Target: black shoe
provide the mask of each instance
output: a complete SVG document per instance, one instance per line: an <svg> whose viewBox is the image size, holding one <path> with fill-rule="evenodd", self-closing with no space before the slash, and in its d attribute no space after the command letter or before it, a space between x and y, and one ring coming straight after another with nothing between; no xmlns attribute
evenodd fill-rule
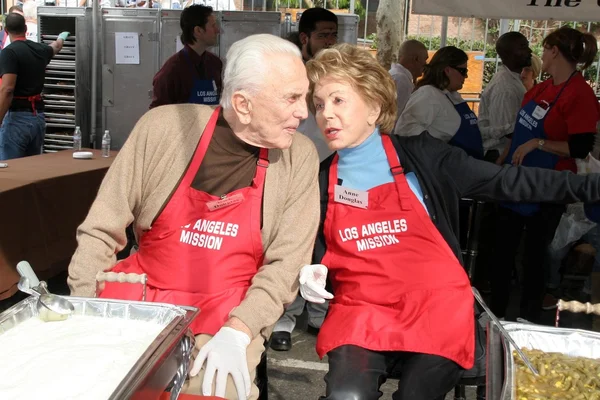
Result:
<svg viewBox="0 0 600 400"><path fill-rule="evenodd" d="M317 328L310 325L308 325L307 329L307 333L312 334L310 335L318 336L318 335L320 328Z"/></svg>
<svg viewBox="0 0 600 400"><path fill-rule="evenodd" d="M281 331L273 332L270 345L271 349L278 351L289 351L292 347L291 334L287 332Z"/></svg>

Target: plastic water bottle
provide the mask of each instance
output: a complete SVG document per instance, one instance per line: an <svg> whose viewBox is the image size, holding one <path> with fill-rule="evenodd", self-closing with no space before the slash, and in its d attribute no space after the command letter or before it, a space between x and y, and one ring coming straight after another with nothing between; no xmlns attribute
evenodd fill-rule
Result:
<svg viewBox="0 0 600 400"><path fill-rule="evenodd" d="M110 157L111 138L108 130L105 130L104 134L102 138L102 157Z"/></svg>
<svg viewBox="0 0 600 400"><path fill-rule="evenodd" d="M74 151L81 151L82 147L82 137L81 130L79 126L76 126L73 138L73 147Z"/></svg>

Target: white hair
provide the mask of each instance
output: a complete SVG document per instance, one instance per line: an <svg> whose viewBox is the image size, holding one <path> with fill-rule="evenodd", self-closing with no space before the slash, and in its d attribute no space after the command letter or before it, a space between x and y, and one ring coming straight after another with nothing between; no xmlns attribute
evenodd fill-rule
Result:
<svg viewBox="0 0 600 400"><path fill-rule="evenodd" d="M234 92L244 90L250 93L257 93L267 72L268 67L265 60L268 55L277 55L286 54L302 58L301 52L297 46L289 41L270 34L255 34L247 37L234 43L228 51L226 58L226 65L223 80L223 91L220 102L221 106L225 109L233 107L231 102Z"/></svg>
<svg viewBox="0 0 600 400"><path fill-rule="evenodd" d="M28 19L33 20L37 19L37 5L35 1L33 0L29 0L29 1L24 2L22 7L23 11L23 15L25 19Z"/></svg>

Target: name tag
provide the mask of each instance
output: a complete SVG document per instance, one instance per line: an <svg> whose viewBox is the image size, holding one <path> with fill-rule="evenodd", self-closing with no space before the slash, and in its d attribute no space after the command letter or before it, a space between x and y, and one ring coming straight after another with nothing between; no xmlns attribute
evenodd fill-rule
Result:
<svg viewBox="0 0 600 400"><path fill-rule="evenodd" d="M538 120L539 120L543 119L548 111L548 110L538 105L539 106L536 106L532 114L532 116Z"/></svg>
<svg viewBox="0 0 600 400"><path fill-rule="evenodd" d="M240 193L239 193L232 196L217 200L208 202L206 204L209 210L209 211L213 211L241 203L244 199L244 196Z"/></svg>
<svg viewBox="0 0 600 400"><path fill-rule="evenodd" d="M334 200L335 202L352 206L359 208L368 209L368 192L359 190L350 189L339 185L335 185L334 190Z"/></svg>

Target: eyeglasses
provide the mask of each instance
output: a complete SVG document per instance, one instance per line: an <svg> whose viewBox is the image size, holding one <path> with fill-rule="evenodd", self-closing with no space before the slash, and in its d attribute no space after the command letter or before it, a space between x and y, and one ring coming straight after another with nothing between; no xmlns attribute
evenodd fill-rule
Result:
<svg viewBox="0 0 600 400"><path fill-rule="evenodd" d="M468 74L468 68L462 67L452 66L450 67L454 69L458 72L463 76L466 77Z"/></svg>

